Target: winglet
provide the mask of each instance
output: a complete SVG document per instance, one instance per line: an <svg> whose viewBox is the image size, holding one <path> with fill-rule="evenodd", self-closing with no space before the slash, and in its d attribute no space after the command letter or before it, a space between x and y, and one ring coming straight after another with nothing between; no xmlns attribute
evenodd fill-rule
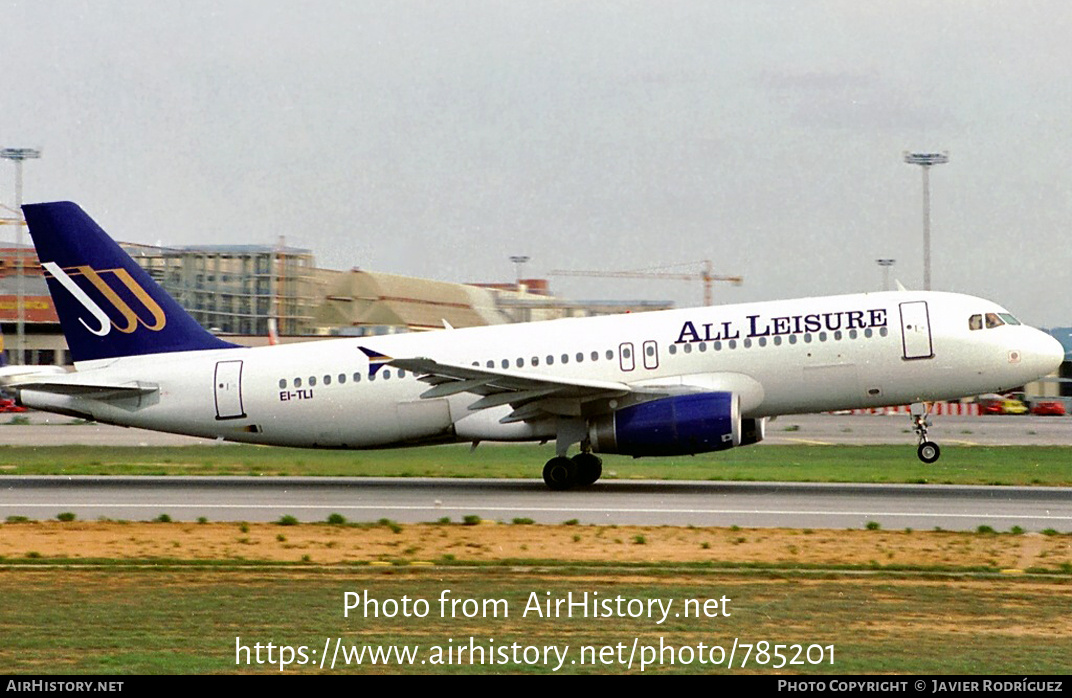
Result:
<svg viewBox="0 0 1072 698"><path fill-rule="evenodd" d="M379 369L388 363L393 360L393 358L362 346L357 347L369 358L369 372L370 376L375 376Z"/></svg>

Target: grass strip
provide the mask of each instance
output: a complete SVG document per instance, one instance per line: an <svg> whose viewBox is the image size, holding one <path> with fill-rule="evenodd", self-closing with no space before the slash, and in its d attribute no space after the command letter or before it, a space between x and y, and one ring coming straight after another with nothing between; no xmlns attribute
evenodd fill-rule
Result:
<svg viewBox="0 0 1072 698"><path fill-rule="evenodd" d="M584 574L539 574L524 566L469 569L256 569L252 570L0 569L5 643L0 650L0 671L7 673L280 673L281 647L294 648L293 660L281 673L448 674L641 673L639 653L627 664L632 647L665 648L642 673L765 673L769 671L815 674L901 673L922 674L1053 674L1067 672L1070 647L1067 612L1072 595L1068 582L1031 579L895 579L797 578L778 573L744 578L718 571L688 570L671 577L637 570L628 575L606 574L598 567L584 568ZM344 648L413 647L414 661L372 660L319 669L320 654L337 639ZM823 661L776 668L775 646L796 646L823 653ZM611 599L598 618L555 604L559 599L585 600ZM729 650L736 639L739 645L733 669L703 660L715 645ZM567 657L556 673L554 656L547 658L539 648L555 648ZM651 599L669 605L665 620L660 610L642 611ZM537 650L497 656L496 649L515 646ZM749 664L741 667L744 643L752 645ZM345 601L362 600L344 616ZM269 661L268 642L275 646L274 661ZM694 617L681 615L690 601ZM310 661L300 665L299 647Z"/></svg>
<svg viewBox="0 0 1072 698"><path fill-rule="evenodd" d="M465 444L385 451L322 451L238 445L210 445L177 447L0 446L0 475L202 475L538 478L552 450L546 446L485 446L473 451ZM929 466L918 461L911 446L875 445L867 446L833 445L764 445L690 457L636 459L620 456L604 456L603 479L743 480L768 481L1072 486L1072 447L1036 446L965 447L946 449L940 461Z"/></svg>

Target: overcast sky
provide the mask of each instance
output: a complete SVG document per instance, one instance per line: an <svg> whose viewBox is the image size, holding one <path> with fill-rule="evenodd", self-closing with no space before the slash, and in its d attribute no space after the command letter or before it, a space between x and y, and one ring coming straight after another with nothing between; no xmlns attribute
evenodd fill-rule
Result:
<svg viewBox="0 0 1072 698"><path fill-rule="evenodd" d="M527 277L563 268L625 270L712 259L717 273L745 276L744 286L715 285L718 302L735 302L875 290L883 283L877 257L897 258L893 275L909 287L922 288L921 169L902 163L903 150L949 151L950 163L932 169L933 286L995 299L1032 325L1072 325L1069 227L1072 222L1072 8L1066 1L730 2L451 2L307 2L0 0L1 146L40 147L44 158L25 164L25 201L76 200L117 239L151 243L286 243L313 249L321 266L372 270L463 282L513 279L509 255L528 254ZM700 283L553 278L552 289L569 298L669 299L688 306L701 302ZM14 167L0 166L0 202L14 203Z"/></svg>

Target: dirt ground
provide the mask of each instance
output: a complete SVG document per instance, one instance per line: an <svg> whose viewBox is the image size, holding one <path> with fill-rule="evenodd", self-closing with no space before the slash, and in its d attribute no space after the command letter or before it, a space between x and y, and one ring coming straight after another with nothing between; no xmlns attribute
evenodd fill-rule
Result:
<svg viewBox="0 0 1072 698"><path fill-rule="evenodd" d="M1008 570L1040 569L1067 572L1072 564L1072 535L960 533L928 531L741 529L644 526L538 525L482 523L478 525L436 524L349 526L319 524L282 525L278 524L70 522L0 523L0 563L29 559L159 559L300 562L316 564L366 563L379 564L432 564L446 562L524 560L654 562L793 563L815 565L947 566L956 568L985 566Z"/></svg>

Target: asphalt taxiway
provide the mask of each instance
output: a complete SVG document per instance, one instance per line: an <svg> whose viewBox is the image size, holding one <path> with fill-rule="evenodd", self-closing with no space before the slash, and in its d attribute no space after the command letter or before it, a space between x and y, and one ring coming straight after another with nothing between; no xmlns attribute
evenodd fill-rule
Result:
<svg viewBox="0 0 1072 698"><path fill-rule="evenodd" d="M34 412L21 415L0 416L0 445L60 445L171 446L207 444L213 440L114 426L82 423L62 416ZM857 415L809 414L783 416L768 422L765 444L915 444L908 415ZM1010 416L950 416L935 416L930 438L944 446L967 445L1072 445L1072 417Z"/></svg>

